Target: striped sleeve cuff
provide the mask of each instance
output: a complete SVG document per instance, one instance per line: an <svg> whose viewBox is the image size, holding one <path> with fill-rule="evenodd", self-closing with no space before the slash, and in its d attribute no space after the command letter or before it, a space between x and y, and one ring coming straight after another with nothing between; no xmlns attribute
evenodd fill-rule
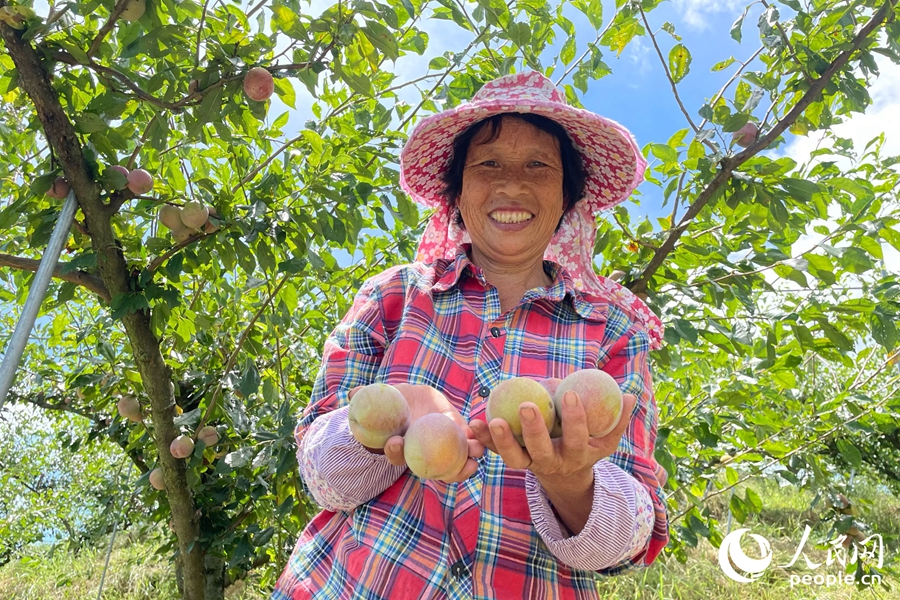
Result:
<svg viewBox="0 0 900 600"><path fill-rule="evenodd" d="M654 523L653 505L645 487L619 467L607 461L600 461L594 465L594 491L593 506L585 527L577 536L566 536L562 525L554 514L548 498L536 476L528 470L526 474L526 488L529 506L535 528L554 556L563 563L577 569L595 571L603 570L645 551Z"/></svg>
<svg viewBox="0 0 900 600"><path fill-rule="evenodd" d="M317 418L306 432L297 453L299 469L305 483L316 502L326 510L337 511L350 511L380 494L398 480L406 469L391 464L385 456L371 453L353 437L348 424L348 405Z"/></svg>

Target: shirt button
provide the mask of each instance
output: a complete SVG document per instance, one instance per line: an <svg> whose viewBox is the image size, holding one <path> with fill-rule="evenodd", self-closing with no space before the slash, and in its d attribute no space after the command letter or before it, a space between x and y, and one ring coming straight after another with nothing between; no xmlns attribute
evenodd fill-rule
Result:
<svg viewBox="0 0 900 600"><path fill-rule="evenodd" d="M490 331L493 337L497 338L501 336L502 332L501 328L495 327L491 327Z"/></svg>
<svg viewBox="0 0 900 600"><path fill-rule="evenodd" d="M481 397L486 398L488 397L490 393L490 389L486 386L482 386L479 390L478 392Z"/></svg>
<svg viewBox="0 0 900 600"><path fill-rule="evenodd" d="M463 560L459 560L450 567L451 574L456 578L460 579L468 574L468 570Z"/></svg>

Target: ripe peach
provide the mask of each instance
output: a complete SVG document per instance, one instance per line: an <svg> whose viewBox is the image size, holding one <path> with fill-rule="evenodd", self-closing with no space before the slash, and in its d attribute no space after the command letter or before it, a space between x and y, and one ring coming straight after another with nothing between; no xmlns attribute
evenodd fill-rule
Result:
<svg viewBox="0 0 900 600"><path fill-rule="evenodd" d="M170 451L173 457L178 458L187 458L192 454L194 447L194 441L189 436L183 435L179 435L170 443Z"/></svg>
<svg viewBox="0 0 900 600"><path fill-rule="evenodd" d="M215 427L207 425L200 429L197 434L197 438L204 443L206 447L214 446L219 441L219 436Z"/></svg>
<svg viewBox="0 0 900 600"><path fill-rule="evenodd" d="M218 218L218 214L215 208L211 206L208 207L209 217L206 222L202 227L202 231L207 234L211 234L220 229L221 219Z"/></svg>
<svg viewBox="0 0 900 600"><path fill-rule="evenodd" d="M65 199L69 192L70 187L66 179L60 176L56 178L52 186L46 193L47 196L56 199Z"/></svg>
<svg viewBox="0 0 900 600"><path fill-rule="evenodd" d="M749 122L733 134L733 140L736 145L745 148L750 146L756 139L758 132L758 127L755 123Z"/></svg>
<svg viewBox="0 0 900 600"><path fill-rule="evenodd" d="M140 403L134 396L122 396L117 403L117 410L122 417L132 421L139 422L143 420Z"/></svg>
<svg viewBox="0 0 900 600"><path fill-rule="evenodd" d="M151 471L149 477L149 481L152 487L158 490L165 490L165 483L163 473L161 468L156 468Z"/></svg>
<svg viewBox="0 0 900 600"><path fill-rule="evenodd" d="M556 391L563 380L558 378L550 378L539 381L539 383L546 389L552 398L555 398ZM550 432L550 438L562 438L562 423L560 414L556 412L556 417L553 428Z"/></svg>
<svg viewBox="0 0 900 600"><path fill-rule="evenodd" d="M141 195L147 193L152 190L154 184L153 177L146 170L140 169L135 169L129 173L127 177L128 183L128 189L132 191L134 194Z"/></svg>
<svg viewBox="0 0 900 600"><path fill-rule="evenodd" d="M393 386L381 383L375 383L366 386L356 392L349 403L348 419L351 433L364 447L382 449L390 437L404 434L409 426L410 417L409 406L403 394Z"/></svg>
<svg viewBox="0 0 900 600"><path fill-rule="evenodd" d="M123 20L131 22L135 21L141 18L146 10L146 0L130 0L120 15Z"/></svg>
<svg viewBox="0 0 900 600"><path fill-rule="evenodd" d="M515 438L521 446L525 446L519 414L519 407L524 402L531 402L537 405L548 431L552 431L555 425L556 415L552 397L544 386L537 381L524 377L514 377L500 383L489 395L486 410L486 416L488 424L493 418L502 418L508 423Z"/></svg>
<svg viewBox="0 0 900 600"><path fill-rule="evenodd" d="M243 84L243 88L246 95L251 99L255 101L265 101L270 98L274 91L274 79L271 73L263 67L254 67L246 74Z"/></svg>
<svg viewBox="0 0 900 600"><path fill-rule="evenodd" d="M465 465L468 455L468 445L465 433L452 418L442 413L430 413L421 417L411 424L404 437L404 457L408 467L415 475L423 479L441 479L457 475Z"/></svg>
<svg viewBox="0 0 900 600"><path fill-rule="evenodd" d="M181 210L181 220L184 225L192 230L198 230L204 226L208 219L209 213L208 208L198 201L188 201Z"/></svg>
<svg viewBox="0 0 900 600"><path fill-rule="evenodd" d="M605 372L598 369L590 368L577 371L567 376L559 386L555 397L556 409L562 414L562 404L565 393L569 391L576 391L585 409L590 437L601 437L606 435L616 427L622 414L623 400L621 391L615 379Z"/></svg>

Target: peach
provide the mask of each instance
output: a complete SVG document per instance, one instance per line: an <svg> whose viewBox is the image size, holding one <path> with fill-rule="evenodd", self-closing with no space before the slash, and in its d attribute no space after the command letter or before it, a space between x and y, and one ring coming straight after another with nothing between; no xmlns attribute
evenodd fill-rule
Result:
<svg viewBox="0 0 900 600"><path fill-rule="evenodd" d="M130 0L123 11L120 14L120 18L126 21L131 22L138 20L143 16L146 10L146 0Z"/></svg>
<svg viewBox="0 0 900 600"><path fill-rule="evenodd" d="M126 181L125 185L115 188L115 189L119 190L124 189L127 185L127 178L129 174L129 170L125 167L118 165L112 165L106 168L109 170L116 171L122 174Z"/></svg>
<svg viewBox="0 0 900 600"><path fill-rule="evenodd" d="M137 195L145 194L151 191L154 185L153 177L150 173L143 169L135 169L130 172L127 177L128 185L128 189Z"/></svg>
<svg viewBox="0 0 900 600"><path fill-rule="evenodd" d="M152 487L157 490L165 490L165 483L163 473L161 468L156 468L151 471L149 477L149 481Z"/></svg>
<svg viewBox="0 0 900 600"><path fill-rule="evenodd" d="M563 380L555 377L542 380L539 383L547 390L551 397L555 399L556 391ZM550 432L550 438L562 438L562 424L561 415L556 411L556 418L554 424L554 426Z"/></svg>
<svg viewBox="0 0 900 600"><path fill-rule="evenodd" d="M243 88L246 95L252 100L261 102L269 99L274 91L274 79L271 73L263 67L253 67L246 75L244 79Z"/></svg>
<svg viewBox="0 0 900 600"><path fill-rule="evenodd" d="M548 430L552 431L555 425L556 415L552 397L544 385L535 380L524 377L514 377L500 383L489 395L486 410L486 416L488 424L493 418L502 418L508 423L515 438L521 446L525 446L519 414L519 407L524 402L534 403L538 408Z"/></svg>
<svg viewBox="0 0 900 600"><path fill-rule="evenodd" d="M356 392L351 399L349 404L348 417L351 433L364 447L382 449L390 437L404 434L409 426L410 417L409 406L403 394L393 386L381 383L375 383L366 386Z"/></svg>
<svg viewBox="0 0 900 600"><path fill-rule="evenodd" d="M143 420L140 403L134 396L122 396L117 403L117 410L122 417L135 422L139 422Z"/></svg>
<svg viewBox="0 0 900 600"><path fill-rule="evenodd" d="M623 403L622 393L615 379L607 373L598 369L589 368L577 371L567 376L559 386L556 393L555 400L557 411L562 414L562 404L565 393L569 391L576 391L585 409L589 434L592 437L603 437L615 428L621 418Z"/></svg>
<svg viewBox="0 0 900 600"><path fill-rule="evenodd" d="M197 438L204 443L206 447L214 446L219 441L219 436L215 427L207 425L200 429L197 434Z"/></svg>
<svg viewBox="0 0 900 600"><path fill-rule="evenodd" d="M56 178L52 186L46 193L47 196L56 199L65 199L69 192L70 187L66 179L60 176Z"/></svg>
<svg viewBox="0 0 900 600"><path fill-rule="evenodd" d="M758 127L755 123L749 122L733 134L733 139L734 143L743 148L749 147L756 139L758 132Z"/></svg>
<svg viewBox="0 0 900 600"><path fill-rule="evenodd" d="M173 237L177 243L181 243L185 242L190 239L193 234L190 230L185 228L173 232Z"/></svg>
<svg viewBox="0 0 900 600"><path fill-rule="evenodd" d="M181 211L181 221L186 227L192 230L198 230L202 228L208 220L209 212L208 208L198 201L187 201Z"/></svg>
<svg viewBox="0 0 900 600"><path fill-rule="evenodd" d="M442 479L456 476L463 469L468 457L468 443L465 433L451 417L442 413L430 413L421 417L411 424L404 437L404 457L408 467L415 475L423 479Z"/></svg>
<svg viewBox="0 0 900 600"><path fill-rule="evenodd" d="M194 446L194 442L188 435L179 435L170 443L170 451L173 457L178 458L188 458L193 452Z"/></svg>
<svg viewBox="0 0 900 600"><path fill-rule="evenodd" d="M159 211L159 220L164 226L173 231L185 230L185 227L181 219L181 209L175 206L167 205L163 205Z"/></svg>

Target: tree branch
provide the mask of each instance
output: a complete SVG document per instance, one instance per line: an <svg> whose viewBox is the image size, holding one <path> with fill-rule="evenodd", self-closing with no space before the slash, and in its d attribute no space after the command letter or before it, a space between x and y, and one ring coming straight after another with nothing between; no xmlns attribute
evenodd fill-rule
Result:
<svg viewBox="0 0 900 600"><path fill-rule="evenodd" d="M58 263L53 272L54 277L86 288L98 295L108 304L111 299L110 295L103 282L100 278L84 271L77 270L64 273L62 271L67 267L67 263ZM36 272L40 265L41 260L28 259L0 253L0 267L4 266L31 272Z"/></svg>
<svg viewBox="0 0 900 600"><path fill-rule="evenodd" d="M862 27L852 41L849 48L840 53L824 72L820 78L816 79L803 96L782 119L765 134L760 136L748 147L736 155L724 159L720 162L721 167L711 182L703 189L677 226L672 229L668 237L654 254L641 276L632 282L631 292L646 292L649 281L674 249L678 240L695 218L725 184L734 170L771 144L800 117L803 112L816 100L835 75L846 66L852 56L884 21L897 0L887 0L873 15L866 25Z"/></svg>

